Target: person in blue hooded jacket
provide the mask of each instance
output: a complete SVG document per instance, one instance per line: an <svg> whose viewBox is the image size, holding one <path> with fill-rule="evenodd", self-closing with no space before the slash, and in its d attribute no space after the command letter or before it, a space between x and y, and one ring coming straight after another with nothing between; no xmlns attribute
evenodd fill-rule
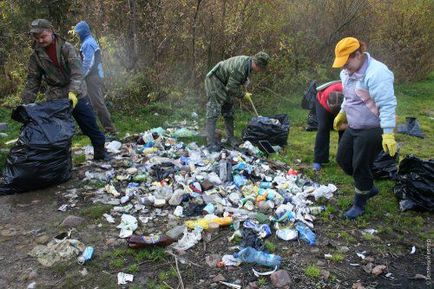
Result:
<svg viewBox="0 0 434 289"><path fill-rule="evenodd" d="M88 93L92 106L107 134L116 134L116 130L111 120L111 117L104 100L102 88L102 81L104 77L104 74L102 66L101 53L100 47L92 35L88 24L84 21L80 21L75 27L75 33L79 36L81 44L80 51L83 63L82 68L83 76L86 82L88 90Z"/></svg>

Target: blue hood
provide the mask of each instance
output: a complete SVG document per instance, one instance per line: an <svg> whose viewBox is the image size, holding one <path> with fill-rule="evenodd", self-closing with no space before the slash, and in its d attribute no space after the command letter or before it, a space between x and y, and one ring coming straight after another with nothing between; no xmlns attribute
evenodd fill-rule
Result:
<svg viewBox="0 0 434 289"><path fill-rule="evenodd" d="M80 21L75 27L75 31L79 36L81 41L83 41L87 36L91 35L90 28L88 24L84 21Z"/></svg>

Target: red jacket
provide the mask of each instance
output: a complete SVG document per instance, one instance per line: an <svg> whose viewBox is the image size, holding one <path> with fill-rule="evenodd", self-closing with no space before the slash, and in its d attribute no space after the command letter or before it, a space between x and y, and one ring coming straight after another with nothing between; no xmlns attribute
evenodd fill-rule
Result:
<svg viewBox="0 0 434 289"><path fill-rule="evenodd" d="M329 112L332 112L327 104L327 101L331 92L335 91L342 92L343 89L341 81L337 83L335 83L329 86L323 90L318 92L317 95L317 99L322 106Z"/></svg>

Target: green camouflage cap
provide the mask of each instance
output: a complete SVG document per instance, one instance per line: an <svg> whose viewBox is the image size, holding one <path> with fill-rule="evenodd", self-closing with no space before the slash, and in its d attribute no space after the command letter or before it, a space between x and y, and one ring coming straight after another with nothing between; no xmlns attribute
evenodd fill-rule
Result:
<svg viewBox="0 0 434 289"><path fill-rule="evenodd" d="M32 21L31 26L30 33L40 33L44 31L45 30L52 30L53 28L51 22L45 19L37 19Z"/></svg>
<svg viewBox="0 0 434 289"><path fill-rule="evenodd" d="M254 61L259 67L264 68L267 66L269 59L270 58L268 54L262 51L254 55L253 58Z"/></svg>

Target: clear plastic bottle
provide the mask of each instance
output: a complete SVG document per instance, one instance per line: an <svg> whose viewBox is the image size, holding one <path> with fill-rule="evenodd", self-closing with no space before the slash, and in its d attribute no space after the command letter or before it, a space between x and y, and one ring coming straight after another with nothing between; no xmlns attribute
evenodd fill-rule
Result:
<svg viewBox="0 0 434 289"><path fill-rule="evenodd" d="M128 246L131 248L143 248L150 247L163 246L167 246L177 241L173 239L166 235L152 235L152 234L148 236L144 236L132 235L128 240Z"/></svg>
<svg viewBox="0 0 434 289"><path fill-rule="evenodd" d="M307 225L301 222L297 222L296 224L296 228L299 233L299 238L308 243L309 243L310 246L313 246L315 244L316 236Z"/></svg>
<svg viewBox="0 0 434 289"><path fill-rule="evenodd" d="M256 264L274 268L275 266L279 267L281 263L281 257L277 255L272 254L268 254L261 251L259 251L251 247L246 247L239 252L235 254L234 253L234 257L239 258L242 262L251 263L256 263Z"/></svg>
<svg viewBox="0 0 434 289"><path fill-rule="evenodd" d="M226 153L222 153L221 159L219 162L219 176L222 182L228 182L232 181L232 166L231 162L227 159Z"/></svg>

